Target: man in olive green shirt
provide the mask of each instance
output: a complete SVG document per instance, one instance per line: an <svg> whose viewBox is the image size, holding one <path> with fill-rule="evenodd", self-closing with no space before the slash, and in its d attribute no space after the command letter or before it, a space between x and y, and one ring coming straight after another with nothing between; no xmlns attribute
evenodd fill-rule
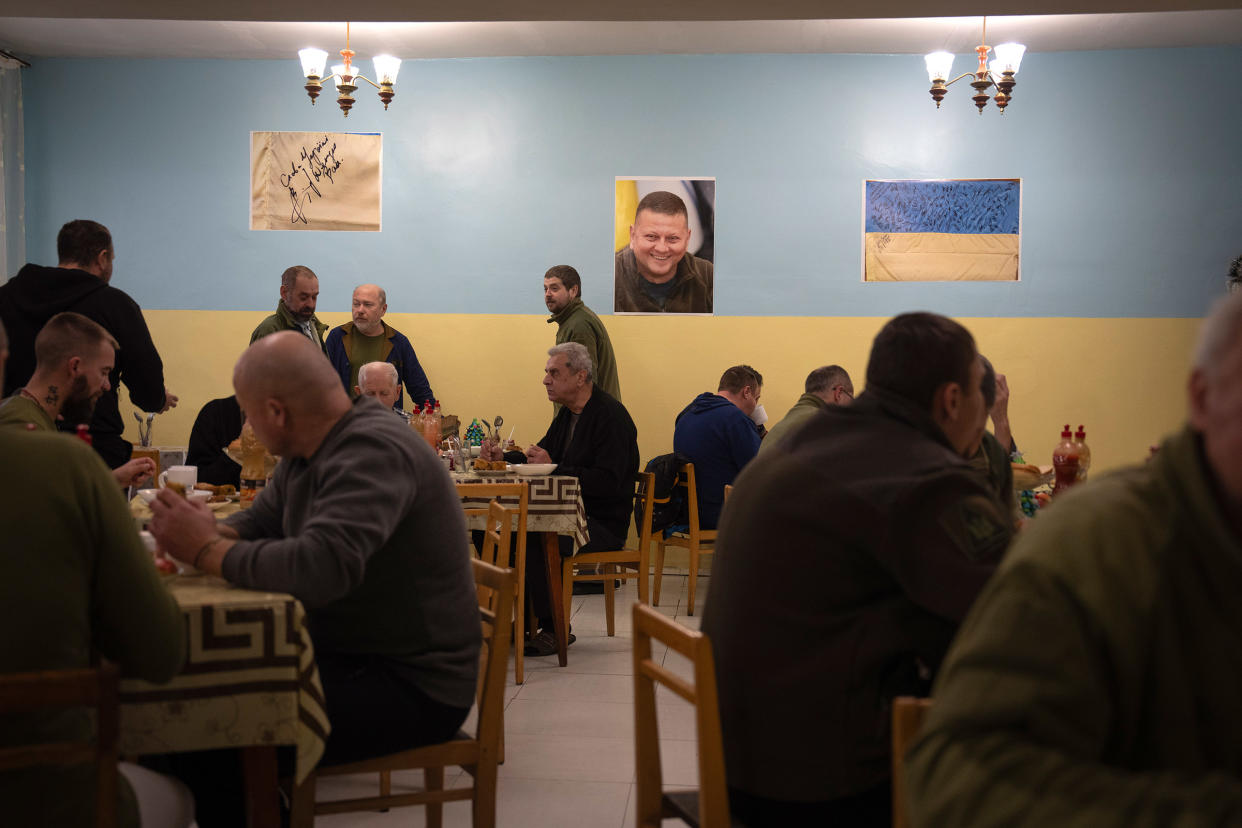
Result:
<svg viewBox="0 0 1242 828"><path fill-rule="evenodd" d="M914 825L946 826L1218 826L1242 824L1242 657L1240 652L1242 573L1242 294L1233 294L1204 323L1189 384L1189 424L1148 463L1079 486L1059 498L1025 530L967 618L936 683L931 717L911 753L907 780Z"/></svg>
<svg viewBox="0 0 1242 828"><path fill-rule="evenodd" d="M770 448L795 431L816 413L829 407L850 405L854 398L854 387L848 373L840 365L828 365L816 369L807 376L805 383L805 392L781 421L771 428L760 446L759 455L763 455L765 450Z"/></svg>
<svg viewBox="0 0 1242 828"><path fill-rule="evenodd" d="M608 333L599 317L581 301L581 279L575 268L567 265L558 265L549 269L544 276L545 304L552 315L547 321L558 325L555 344L559 345L568 342L576 342L587 348L595 374L595 385L617 400L621 400L616 360Z"/></svg>
<svg viewBox="0 0 1242 828"><path fill-rule="evenodd" d="M160 683L169 680L184 663L184 618L143 547L125 503L101 459L82 442L54 433L26 433L0 428L0 456L21 473L0 476L0 521L4 535L0 565L0 674L90 667L93 650L119 664L122 674ZM93 824L93 768L88 765L71 768L0 772L0 798L5 825L74 826ZM85 711L51 717L39 715L0 716L0 746L14 746L35 741L85 739L94 729ZM138 826L138 816L132 790L122 777L119 794L121 826ZM8 342L0 326L0 379Z"/></svg>
<svg viewBox="0 0 1242 828"><path fill-rule="evenodd" d="M37 362L35 371L26 385L0 404L0 427L13 427L30 431L56 431L56 420L62 419L72 424L90 422L96 403L110 388L109 377L114 365L117 342L103 327L84 316L73 312L63 312L52 317L35 337L34 349ZM130 460L112 471L113 478L122 487L133 485L153 474L155 467L151 459L143 457Z"/></svg>
<svg viewBox="0 0 1242 828"><path fill-rule="evenodd" d="M324 338L329 326L320 321L315 313L319 289L318 276L308 267L297 265L287 269L282 273L279 302L275 313L265 318L252 333L251 343L263 337L279 331L290 330L304 334L324 351Z"/></svg>

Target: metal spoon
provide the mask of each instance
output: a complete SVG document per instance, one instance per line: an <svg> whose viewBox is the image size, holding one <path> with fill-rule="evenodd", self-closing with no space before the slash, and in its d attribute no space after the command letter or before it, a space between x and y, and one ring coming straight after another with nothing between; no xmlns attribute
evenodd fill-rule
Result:
<svg viewBox="0 0 1242 828"><path fill-rule="evenodd" d="M500 445L500 429L503 422L503 418L501 415L497 415L494 420L494 442L498 445Z"/></svg>

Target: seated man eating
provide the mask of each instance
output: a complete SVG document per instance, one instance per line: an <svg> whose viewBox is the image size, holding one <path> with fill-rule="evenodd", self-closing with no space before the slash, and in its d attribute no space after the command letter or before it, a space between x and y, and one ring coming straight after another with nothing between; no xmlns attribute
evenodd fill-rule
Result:
<svg viewBox="0 0 1242 828"><path fill-rule="evenodd" d="M260 440L282 461L251 507L217 525L211 512L163 490L154 504L151 530L169 555L243 587L291 593L305 605L331 727L321 764L349 762L443 741L454 736L474 701L481 637L477 600L468 554L464 550L465 521L455 489L431 448L382 405L365 396L352 403L330 363L307 337L297 332L278 332L254 342L237 362L233 378L237 399ZM199 824L207 828L203 814L201 794Z"/></svg>
<svg viewBox="0 0 1242 828"><path fill-rule="evenodd" d="M557 464L555 473L579 478L590 540L579 552L603 551L622 548L628 533L633 495L633 478L639 464L636 428L624 405L594 384L593 369L587 349L579 343L566 342L550 349L543 382L549 400L562 406L542 440L525 450L524 457L514 456L517 461ZM550 599L541 555L527 555L527 589L541 630L527 646L527 655L550 655L556 652ZM485 440L481 456L490 460L502 460L501 448ZM562 557L573 554L571 537L560 536Z"/></svg>

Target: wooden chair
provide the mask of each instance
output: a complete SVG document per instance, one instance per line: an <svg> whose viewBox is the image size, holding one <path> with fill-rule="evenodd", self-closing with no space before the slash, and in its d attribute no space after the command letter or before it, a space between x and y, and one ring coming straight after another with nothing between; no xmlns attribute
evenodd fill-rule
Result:
<svg viewBox="0 0 1242 828"><path fill-rule="evenodd" d="M659 828L663 818L678 818L696 828L722 828L731 824L728 800L716 687L716 678L710 639L704 634L686 628L644 604L634 604L632 609L634 650L636 764L637 768L637 828ZM655 682L660 682L696 708L699 766L699 789L695 791L664 793L660 756ZM653 660L651 643L654 638L690 659L694 668L693 685Z"/></svg>
<svg viewBox="0 0 1242 828"><path fill-rule="evenodd" d="M893 811L892 822L893 828L909 828L910 824L904 787L904 775L905 754L909 746L919 734L932 703L930 698L898 697L893 700L892 717L892 805Z"/></svg>
<svg viewBox="0 0 1242 828"><path fill-rule="evenodd" d="M497 767L503 727L503 709L513 612L514 581L519 578L513 569L496 567L479 560L472 560L476 585L479 591L483 638L478 696L478 719L473 739L462 731L451 741L367 760L317 769L293 793L292 826L310 828L315 815L374 810L410 805L426 805L426 826L436 828L442 825L442 806L444 802L470 800L473 804L472 824L477 828L492 828L496 823ZM316 779L322 777L411 769L424 769L425 791L321 802L315 802ZM444 767L459 765L475 779L470 788L444 789Z"/></svg>
<svg viewBox="0 0 1242 828"><path fill-rule="evenodd" d="M687 614L693 617L700 555L713 552L717 534L716 530L700 530L696 483L693 463L686 463L679 474L677 485L687 488L689 523L687 531L677 532L666 538L660 535L657 540L652 605L659 606L666 546L677 546L686 548L689 553L688 605Z"/></svg>
<svg viewBox="0 0 1242 828"><path fill-rule="evenodd" d="M0 773L21 768L56 767L91 764L95 766L95 825L101 828L113 828L117 825L119 713L117 668L109 663L96 668L0 675L0 713L28 713L89 707L94 709L97 723L95 739L86 741L65 741L20 745L0 749Z"/></svg>
<svg viewBox="0 0 1242 828"><path fill-rule="evenodd" d="M654 475L647 472L639 472L634 475L634 501L641 506L642 521L638 529L638 549L624 548L620 550L583 553L564 559L562 566L562 594L566 617L571 615L572 589L574 581L604 581L607 636L615 636L615 579L638 578L639 601L646 603L648 599L649 556L654 495ZM599 572L580 572L574 571L585 565L599 565Z"/></svg>
<svg viewBox="0 0 1242 828"><path fill-rule="evenodd" d="M527 484L520 482L509 483L457 483L456 488L460 497L473 499L484 498L504 498L516 500L517 504L515 511L517 516L516 537L512 545L514 552L513 560L514 568L518 574L515 599L515 641L524 642L527 628L525 608L525 578L529 489ZM524 648L518 645L514 649L515 671L515 683L524 684ZM489 513L487 507L463 506L466 516L485 516ZM485 553L483 559L498 566L508 566L509 557L507 546L503 556L498 562L494 557L490 561Z"/></svg>

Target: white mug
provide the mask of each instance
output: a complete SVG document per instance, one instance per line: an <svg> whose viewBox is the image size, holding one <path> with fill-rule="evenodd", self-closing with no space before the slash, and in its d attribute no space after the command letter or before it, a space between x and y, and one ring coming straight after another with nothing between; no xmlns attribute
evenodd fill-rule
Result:
<svg viewBox="0 0 1242 828"><path fill-rule="evenodd" d="M168 481L179 483L188 491L194 487L197 482L197 466L178 465L170 467L159 475L158 483L160 488L165 488Z"/></svg>

